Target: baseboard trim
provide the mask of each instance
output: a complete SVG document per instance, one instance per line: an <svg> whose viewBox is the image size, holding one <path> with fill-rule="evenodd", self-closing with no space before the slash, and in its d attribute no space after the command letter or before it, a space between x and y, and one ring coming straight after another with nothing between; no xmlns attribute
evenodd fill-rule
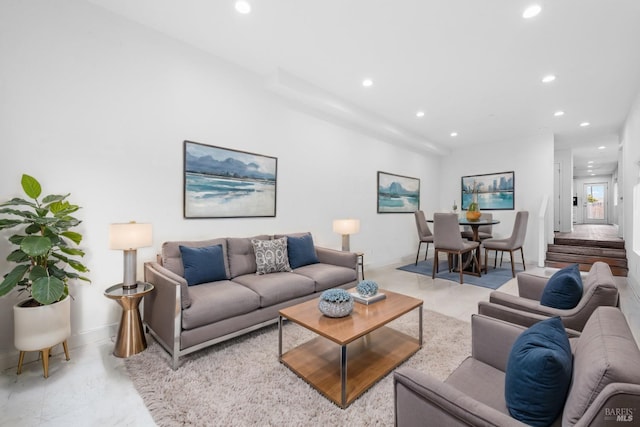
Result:
<svg viewBox="0 0 640 427"><path fill-rule="evenodd" d="M68 340L68 344L72 359L73 357L73 349L88 345L115 337L118 327L118 323L114 323L103 327L73 335ZM17 368L19 353L18 349L0 354L0 370L4 370ZM38 360L39 356L39 352L29 352L25 354L24 363L30 363ZM51 354L52 357L63 353L63 349L61 345L53 347Z"/></svg>

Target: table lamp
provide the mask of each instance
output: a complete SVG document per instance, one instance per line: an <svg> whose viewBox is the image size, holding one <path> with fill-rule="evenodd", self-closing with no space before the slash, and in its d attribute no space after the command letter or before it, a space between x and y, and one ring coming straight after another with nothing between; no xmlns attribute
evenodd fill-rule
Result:
<svg viewBox="0 0 640 427"><path fill-rule="evenodd" d="M136 274L137 266L136 264L137 248L152 246L152 224L137 223L133 221L128 223L111 224L109 240L111 249L124 251L124 271L123 290L135 289L137 287Z"/></svg>
<svg viewBox="0 0 640 427"><path fill-rule="evenodd" d="M342 235L342 251L350 251L350 235L353 234L358 233L360 228L360 221L357 219L338 219L333 221L333 230L334 232Z"/></svg>

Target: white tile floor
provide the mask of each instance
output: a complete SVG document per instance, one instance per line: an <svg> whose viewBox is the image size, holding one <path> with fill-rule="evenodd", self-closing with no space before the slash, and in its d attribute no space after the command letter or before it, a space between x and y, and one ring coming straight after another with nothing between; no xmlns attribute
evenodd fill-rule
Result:
<svg viewBox="0 0 640 427"><path fill-rule="evenodd" d="M151 426L155 425L145 406L129 380L122 360L112 356L113 342L106 340L95 344L71 349L71 360L67 363L61 355L55 355L50 364L50 374L48 379L43 379L41 363L35 362L26 365L21 375L16 375L15 368L5 370L0 376L0 426L70 426L74 425L93 426ZM366 270L366 278L378 282L382 287L424 299L425 308L468 321L471 314L477 312L477 301L487 300L491 290L471 285L464 285L440 279L433 280L429 277L397 270L395 265L383 268ZM501 287L501 291L516 293L515 280L511 280ZM638 331L636 321L634 333Z"/></svg>

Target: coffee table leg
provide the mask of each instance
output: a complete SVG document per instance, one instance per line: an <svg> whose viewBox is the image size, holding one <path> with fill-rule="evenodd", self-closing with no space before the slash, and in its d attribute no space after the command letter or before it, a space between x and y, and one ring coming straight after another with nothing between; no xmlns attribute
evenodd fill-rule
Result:
<svg viewBox="0 0 640 427"><path fill-rule="evenodd" d="M341 349L341 398L342 408L346 407L346 391L347 369L347 346L342 344Z"/></svg>
<svg viewBox="0 0 640 427"><path fill-rule="evenodd" d="M279 334L278 347L278 357L281 362L282 360L282 335L283 321L283 317L279 315L278 322L278 330Z"/></svg>
<svg viewBox="0 0 640 427"><path fill-rule="evenodd" d="M423 307L421 304L419 307L419 344L420 348L422 348L423 340Z"/></svg>

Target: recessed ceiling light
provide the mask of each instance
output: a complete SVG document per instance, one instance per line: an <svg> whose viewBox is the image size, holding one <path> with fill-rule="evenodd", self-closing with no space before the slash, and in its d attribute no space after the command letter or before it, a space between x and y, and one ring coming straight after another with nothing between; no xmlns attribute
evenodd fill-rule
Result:
<svg viewBox="0 0 640 427"><path fill-rule="evenodd" d="M362 85L365 87L369 87L373 85L373 81L371 79L367 78L362 81Z"/></svg>
<svg viewBox="0 0 640 427"><path fill-rule="evenodd" d="M586 163L590 164L593 164L594 162L595 161L591 160Z"/></svg>
<svg viewBox="0 0 640 427"><path fill-rule="evenodd" d="M592 173L589 175L594 176L595 176L595 173Z"/></svg>
<svg viewBox="0 0 640 427"><path fill-rule="evenodd" d="M424 117L425 113L422 111L417 111L416 114L417 117Z"/></svg>
<svg viewBox="0 0 640 427"><path fill-rule="evenodd" d="M601 150L605 149L607 147L603 146L599 146L598 149Z"/></svg>
<svg viewBox="0 0 640 427"><path fill-rule="evenodd" d="M455 137L459 135L458 134L457 132L451 132L450 135L451 137Z"/></svg>
<svg viewBox="0 0 640 427"><path fill-rule="evenodd" d="M236 0L235 7L236 11L242 14L249 14L251 11L251 5L246 1L242 0L238 0L237 2Z"/></svg>
<svg viewBox="0 0 640 427"><path fill-rule="evenodd" d="M564 115L565 114L564 111L556 111L554 114L554 116L559 117Z"/></svg>
<svg viewBox="0 0 640 427"><path fill-rule="evenodd" d="M528 19L532 18L538 15L541 11L541 6L537 4L533 4L525 9L522 15L523 18Z"/></svg>
<svg viewBox="0 0 640 427"><path fill-rule="evenodd" d="M590 123L588 122L582 122L581 124L580 122L580 127L586 127L590 125Z"/></svg>
<svg viewBox="0 0 640 427"><path fill-rule="evenodd" d="M547 75L542 78L542 82L544 83L548 83L553 82L556 78L556 76L552 74L548 74L550 75Z"/></svg>

